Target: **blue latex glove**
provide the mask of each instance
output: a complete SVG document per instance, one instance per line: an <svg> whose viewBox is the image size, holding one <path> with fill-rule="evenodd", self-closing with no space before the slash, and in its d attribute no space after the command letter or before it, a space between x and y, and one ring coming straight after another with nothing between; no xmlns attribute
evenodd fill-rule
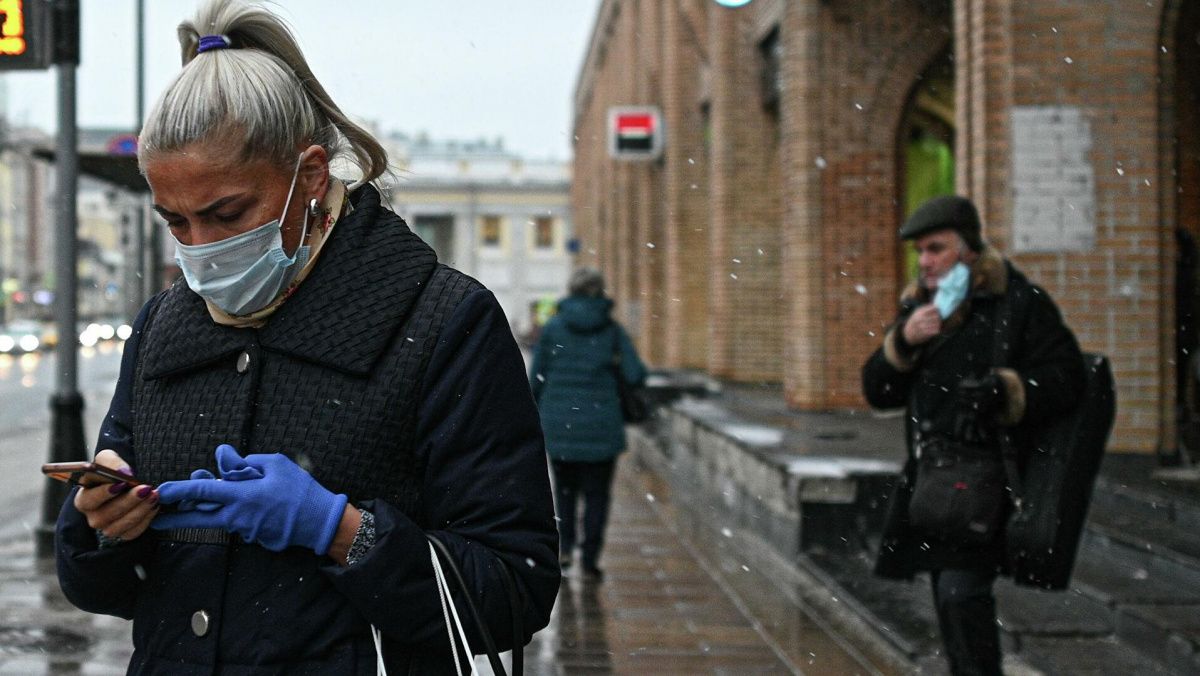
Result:
<svg viewBox="0 0 1200 676"><path fill-rule="evenodd" d="M330 492L291 460L282 454L255 454L242 458L232 446L224 444L216 449L216 459L223 479L197 478L198 470L190 480L165 482L158 487L159 501L165 504L192 502L192 510L161 514L150 524L157 529L198 528L218 528L240 535L246 542L255 542L272 551L280 551L290 546L306 546L322 556L327 553L347 503L347 496ZM219 505L210 510L209 504Z"/></svg>
<svg viewBox="0 0 1200 676"><path fill-rule="evenodd" d="M177 503L176 511L191 511L195 510L204 511L213 511L220 508L222 504L211 502L200 502L193 500L183 500ZM213 480L217 478L209 471L205 469L197 469L189 476L193 480Z"/></svg>

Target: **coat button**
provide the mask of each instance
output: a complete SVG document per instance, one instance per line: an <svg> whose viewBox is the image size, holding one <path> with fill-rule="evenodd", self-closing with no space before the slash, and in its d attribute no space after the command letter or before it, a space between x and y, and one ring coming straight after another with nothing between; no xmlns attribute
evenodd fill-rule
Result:
<svg viewBox="0 0 1200 676"><path fill-rule="evenodd" d="M238 374L245 373L249 366L250 360L250 356L248 352L242 352L237 359L236 368Z"/></svg>
<svg viewBox="0 0 1200 676"><path fill-rule="evenodd" d="M198 637L203 637L208 633L210 626L210 615L204 610L198 610L191 616L191 628L194 634Z"/></svg>

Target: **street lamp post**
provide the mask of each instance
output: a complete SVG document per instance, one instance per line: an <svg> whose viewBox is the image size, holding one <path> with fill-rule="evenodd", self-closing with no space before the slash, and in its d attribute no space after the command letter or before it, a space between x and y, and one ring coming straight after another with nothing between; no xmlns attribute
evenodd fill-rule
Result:
<svg viewBox="0 0 1200 676"><path fill-rule="evenodd" d="M79 60L79 0L56 0L54 4L54 47L58 86L58 132L56 156L56 169L55 314L59 338L56 348L57 369L56 389L51 398L50 462L76 461L86 457L82 418L83 400L78 390L77 375L78 358L76 334L77 300L77 203L78 161L76 105L76 70ZM66 484L47 478L43 494L42 517L36 540L37 554L42 557L52 556L54 551L54 528L58 512L69 491Z"/></svg>

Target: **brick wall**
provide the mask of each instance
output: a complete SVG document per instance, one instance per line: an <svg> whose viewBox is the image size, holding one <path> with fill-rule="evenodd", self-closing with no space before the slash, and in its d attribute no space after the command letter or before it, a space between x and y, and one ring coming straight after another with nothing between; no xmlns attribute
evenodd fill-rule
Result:
<svg viewBox="0 0 1200 676"><path fill-rule="evenodd" d="M779 159L779 116L764 104L764 86L760 76L760 45L767 36L751 13L711 11L709 33L709 56L712 69L711 99L712 143L709 159L710 228L711 236L710 275L709 372L727 379L747 381L780 381L783 374L781 351L782 326L778 321L763 321L785 310L780 293L780 264L781 182Z"/></svg>
<svg viewBox="0 0 1200 676"><path fill-rule="evenodd" d="M791 325L811 342L809 347L794 347L786 363L785 383L790 401L806 408L863 407L859 370L864 359L878 346L881 327L893 318L900 284L900 249L895 237L900 218L897 151L903 116L916 79L946 47L951 37L951 15L913 2L842 2L826 3L788 3L789 17L785 38L790 80L799 84L784 102L792 111L783 153L788 154L789 200L801 193L805 198L793 201L785 219L785 255L792 259L786 279L804 279L791 298Z"/></svg>
<svg viewBox="0 0 1200 676"><path fill-rule="evenodd" d="M1173 436L1173 295L1173 215L1164 212L1159 182L1174 180L1162 174L1158 143L1161 113L1158 96L1163 11L1160 3L1129 3L1076 0L1013 3L1002 0L970 0L959 9L956 35L957 79L967 91L960 98L960 133L966 129L968 163L958 185L980 204L988 238L1005 250L1011 249L1013 220L1012 149L1012 107L1061 106L1079 109L1091 129L1090 161L1094 174L1096 245L1090 251L1047 254L1013 254L1012 261L1053 296L1085 349L1104 352L1112 358L1118 385L1118 412L1113 447L1152 452Z"/></svg>

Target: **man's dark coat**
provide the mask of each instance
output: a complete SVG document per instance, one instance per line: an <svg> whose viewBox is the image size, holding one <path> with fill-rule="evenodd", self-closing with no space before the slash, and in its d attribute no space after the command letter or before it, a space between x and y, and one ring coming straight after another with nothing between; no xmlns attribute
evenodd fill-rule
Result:
<svg viewBox="0 0 1200 676"><path fill-rule="evenodd" d="M1050 297L989 247L972 266L970 291L967 300L944 322L942 335L917 348L906 345L899 331L913 310L931 299L928 291L914 284L904 292L900 316L886 334L883 345L867 361L862 371L864 395L875 408L907 407L908 460L888 510L876 570L885 577L909 578L918 570L953 568L989 570L1004 568L1003 531L985 545L971 546L912 528L908 519L908 505L917 470L914 444L919 437L955 440L956 388L964 378L982 378L996 367L1004 386L1006 405L999 422L1011 429L1022 460L1028 450L1030 434L1040 425L1069 410L1078 399L1084 384L1083 359L1076 341ZM995 340L1009 340L1007 364L995 364ZM1007 320L997 318L997 305L1004 295L1008 300Z"/></svg>

